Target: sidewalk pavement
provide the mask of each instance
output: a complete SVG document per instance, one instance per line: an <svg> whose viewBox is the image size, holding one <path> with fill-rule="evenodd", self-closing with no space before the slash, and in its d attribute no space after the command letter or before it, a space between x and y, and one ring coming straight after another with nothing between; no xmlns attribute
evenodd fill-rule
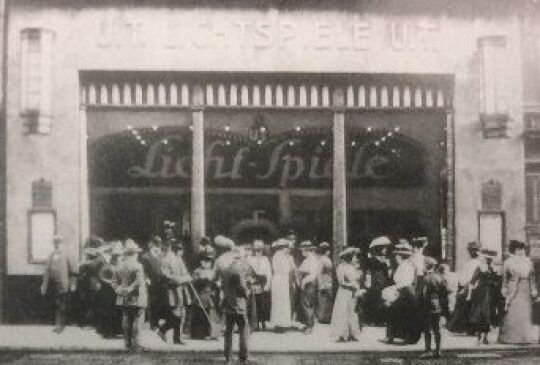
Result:
<svg viewBox="0 0 540 365"><path fill-rule="evenodd" d="M358 342L342 343L336 343L330 336L330 329L328 325L317 325L311 335L305 335L299 331L292 331L281 334L277 334L273 332L254 332L250 337L250 353L352 353L356 352L373 353L400 352L419 351L423 350L423 338L416 345L391 345L381 342L385 334L385 328L365 327ZM53 326L23 325L5 325L0 327L0 351L41 351L60 352L64 351L103 352L114 352L125 351L123 339L104 339L91 328L67 327L63 334L56 334L52 332ZM447 332L443 332L443 351L462 352L479 352L522 350L540 350L540 344L522 346L501 344L497 343L497 331L491 331L489 345L478 345L476 338L452 334ZM223 339L211 341L197 340L187 340L187 345L176 345L164 342L153 332L146 328L141 331L141 344L146 351L159 352L170 352L221 353L223 346ZM236 336L234 342L234 348L238 347Z"/></svg>

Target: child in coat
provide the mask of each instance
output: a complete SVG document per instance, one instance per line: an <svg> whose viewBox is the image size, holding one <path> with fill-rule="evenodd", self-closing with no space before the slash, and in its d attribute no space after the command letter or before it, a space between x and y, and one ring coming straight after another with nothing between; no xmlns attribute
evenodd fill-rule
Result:
<svg viewBox="0 0 540 365"><path fill-rule="evenodd" d="M440 329L441 315L448 319L448 311L447 290L444 279L439 272L435 270L437 266L437 261L430 257L425 257L424 261L425 269L422 288L421 288L419 308L423 319L422 327L424 335L425 345L425 352L420 356L423 358L439 358L441 354L441 334ZM432 351L431 343L432 333L435 341L435 351Z"/></svg>

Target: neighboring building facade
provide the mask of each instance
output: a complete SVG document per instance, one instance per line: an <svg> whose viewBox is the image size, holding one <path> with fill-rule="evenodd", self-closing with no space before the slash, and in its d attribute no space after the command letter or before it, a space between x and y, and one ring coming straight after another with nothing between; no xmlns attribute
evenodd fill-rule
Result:
<svg viewBox="0 0 540 365"><path fill-rule="evenodd" d="M292 228L301 238L334 241L334 254L347 244L366 248L371 238L385 233L395 239L423 235L430 239L430 253L462 268L468 241L479 239L502 254L504 242L509 238L526 239L523 67L523 7L477 0L472 2L420 1L403 2L398 9L381 1L345 1L338 4L268 3L232 2L226 8L209 2L187 3L157 2L151 6L110 2L80 3L23 0L8 3L6 184L7 270L5 297L7 319L14 322L43 319L39 304L39 279L52 234L57 230L80 258L84 241L92 232L108 239L132 237L142 241L162 230L163 220L175 220L179 233L190 235L195 242L204 235L227 234L242 242L260 236L268 241Z"/></svg>

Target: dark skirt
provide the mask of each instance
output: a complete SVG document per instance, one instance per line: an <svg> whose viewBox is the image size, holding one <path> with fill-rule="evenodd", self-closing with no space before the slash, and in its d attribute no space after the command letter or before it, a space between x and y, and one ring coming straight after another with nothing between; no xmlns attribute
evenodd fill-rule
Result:
<svg viewBox="0 0 540 365"><path fill-rule="evenodd" d="M467 292L464 290L460 290L456 297L456 302L454 312L447 326L448 330L455 333L463 333L468 332L469 334L472 330L469 320L469 316L471 307L471 301L467 301Z"/></svg>
<svg viewBox="0 0 540 365"><path fill-rule="evenodd" d="M318 310L317 317L319 322L325 324L330 324L332 314L333 306L332 289L326 289L324 290L319 290L318 297Z"/></svg>
<svg viewBox="0 0 540 365"><path fill-rule="evenodd" d="M381 327L386 325L387 318L387 309L384 304L384 300L382 298L382 288L375 287L367 290L364 298L362 308L364 315L364 320L366 324Z"/></svg>
<svg viewBox="0 0 540 365"><path fill-rule="evenodd" d="M107 338L117 336L122 334L122 317L121 308L116 305L116 294L112 287L105 283L104 282L96 296L96 329L101 335Z"/></svg>
<svg viewBox="0 0 540 365"><path fill-rule="evenodd" d="M214 294L213 290L202 290L199 294L201 302L195 301L196 304L192 306L191 333L191 337L195 339L204 339L210 337L216 338L220 336L223 328L220 318L216 309ZM201 307L200 303L202 303L203 307Z"/></svg>
<svg viewBox="0 0 540 365"><path fill-rule="evenodd" d="M495 299L493 295L493 291L490 286L484 285L486 286L480 286L472 293L469 315L469 324L472 330L479 332L489 332L491 325L496 325Z"/></svg>
<svg viewBox="0 0 540 365"><path fill-rule="evenodd" d="M254 295L255 299L256 312L257 322L265 322L270 320L271 306L271 295L270 291L265 291Z"/></svg>
<svg viewBox="0 0 540 365"><path fill-rule="evenodd" d="M299 322L300 322L310 328L314 326L315 317L317 301L317 287L315 282L311 282L306 284L300 293L300 297L298 318Z"/></svg>
<svg viewBox="0 0 540 365"><path fill-rule="evenodd" d="M394 338L401 338L408 344L413 344L419 341L422 330L422 325L420 309L415 296L415 287L407 287L399 289L399 295L395 302L390 306L388 310L387 333L388 337Z"/></svg>

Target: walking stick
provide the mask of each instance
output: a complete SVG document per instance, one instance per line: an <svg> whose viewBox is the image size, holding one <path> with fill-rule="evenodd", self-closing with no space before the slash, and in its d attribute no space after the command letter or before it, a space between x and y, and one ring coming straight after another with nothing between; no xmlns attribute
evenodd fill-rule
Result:
<svg viewBox="0 0 540 365"><path fill-rule="evenodd" d="M201 299L194 287L192 283L193 282L188 282L189 286L193 292L195 297L197 300L205 316L208 321L209 322L211 335L217 332L215 326L214 322L211 319L203 304Z"/></svg>

